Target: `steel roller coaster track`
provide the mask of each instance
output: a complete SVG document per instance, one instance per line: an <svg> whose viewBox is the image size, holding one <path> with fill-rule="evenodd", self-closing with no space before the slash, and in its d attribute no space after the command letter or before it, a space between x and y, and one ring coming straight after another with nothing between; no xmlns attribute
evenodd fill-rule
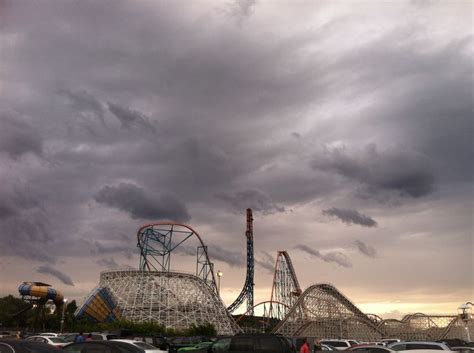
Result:
<svg viewBox="0 0 474 353"><path fill-rule="evenodd" d="M247 208L246 213L247 217L246 230L245 234L247 239L247 266L246 279L243 288L241 292L235 301L227 308L229 312L233 312L247 299L247 311L250 315L254 315L253 307L254 309L254 259L253 236L253 223L252 210Z"/></svg>

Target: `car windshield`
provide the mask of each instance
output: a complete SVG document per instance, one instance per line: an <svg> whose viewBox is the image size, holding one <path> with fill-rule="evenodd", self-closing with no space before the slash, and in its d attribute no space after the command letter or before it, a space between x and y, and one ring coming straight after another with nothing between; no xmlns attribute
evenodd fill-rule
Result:
<svg viewBox="0 0 474 353"><path fill-rule="evenodd" d="M48 337L48 339L52 341L54 343L66 343L66 342L63 338L55 337Z"/></svg>

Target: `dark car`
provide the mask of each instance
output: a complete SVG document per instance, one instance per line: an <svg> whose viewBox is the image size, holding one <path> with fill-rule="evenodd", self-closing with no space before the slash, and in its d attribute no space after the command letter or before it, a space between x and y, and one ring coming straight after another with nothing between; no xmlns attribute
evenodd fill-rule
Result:
<svg viewBox="0 0 474 353"><path fill-rule="evenodd" d="M21 340L5 340L1 339L0 342L0 353L58 353L58 349L53 346L40 342L32 342Z"/></svg>
<svg viewBox="0 0 474 353"><path fill-rule="evenodd" d="M135 340L144 342L152 345L158 348L158 349L168 351L170 346L167 337L154 335L155 336L138 336L134 337Z"/></svg>
<svg viewBox="0 0 474 353"><path fill-rule="evenodd" d="M239 334L229 338L217 339L210 348L210 352L214 353L226 351L236 353L246 352L261 353L294 353L294 350L287 339L283 336L271 334Z"/></svg>
<svg viewBox="0 0 474 353"><path fill-rule="evenodd" d="M169 349L169 353L177 353L180 348L191 347L193 347L199 343L204 342L209 340L205 337L201 336L194 336L190 337L174 337L168 338L167 342L168 344Z"/></svg>
<svg viewBox="0 0 474 353"><path fill-rule="evenodd" d="M133 345L121 342L115 341L88 341L90 342L72 343L64 347L63 346L63 351L70 353L144 353L146 352L142 349Z"/></svg>
<svg viewBox="0 0 474 353"><path fill-rule="evenodd" d="M209 353L215 353L228 352L229 350L231 339L233 337L219 337L213 342L212 346L208 349Z"/></svg>
<svg viewBox="0 0 474 353"><path fill-rule="evenodd" d="M207 342L202 342L197 344L197 345L190 347L183 347L179 349L178 348L178 353L183 353L187 352L192 353L208 353L210 346L214 343L210 341Z"/></svg>

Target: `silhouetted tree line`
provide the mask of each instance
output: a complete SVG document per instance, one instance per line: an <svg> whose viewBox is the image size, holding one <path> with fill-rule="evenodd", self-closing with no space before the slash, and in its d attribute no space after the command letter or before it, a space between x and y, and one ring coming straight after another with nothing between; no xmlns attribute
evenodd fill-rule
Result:
<svg viewBox="0 0 474 353"><path fill-rule="evenodd" d="M64 319L63 332L92 332L111 331L121 329L130 330L134 335L141 336L157 335L170 336L215 336L217 333L213 325L208 323L197 325L193 325L186 329L170 329L153 322L137 323L124 320L120 320L109 323L94 323L84 318L79 320L74 317L74 313L78 307L76 303L73 299L64 309ZM38 331L48 331L59 332L61 323L62 310L51 311L49 307L45 307L40 314L35 308L22 312L28 305L21 299L8 295L0 299L0 331L12 330L17 330L33 332ZM37 327L34 327L36 314L40 318Z"/></svg>

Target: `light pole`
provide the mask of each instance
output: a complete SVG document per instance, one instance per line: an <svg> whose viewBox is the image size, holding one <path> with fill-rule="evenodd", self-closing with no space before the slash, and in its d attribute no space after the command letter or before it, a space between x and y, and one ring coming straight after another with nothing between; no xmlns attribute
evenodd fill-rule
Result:
<svg viewBox="0 0 474 353"><path fill-rule="evenodd" d="M65 317L65 312L68 300L69 299L64 298L63 300L63 304L62 313L60 324L60 332L63 333L63 329Z"/></svg>
<svg viewBox="0 0 474 353"><path fill-rule="evenodd" d="M216 274L217 274L218 280L218 284L217 291L220 298L220 285L221 277L223 276L223 272L219 270L218 270Z"/></svg>

